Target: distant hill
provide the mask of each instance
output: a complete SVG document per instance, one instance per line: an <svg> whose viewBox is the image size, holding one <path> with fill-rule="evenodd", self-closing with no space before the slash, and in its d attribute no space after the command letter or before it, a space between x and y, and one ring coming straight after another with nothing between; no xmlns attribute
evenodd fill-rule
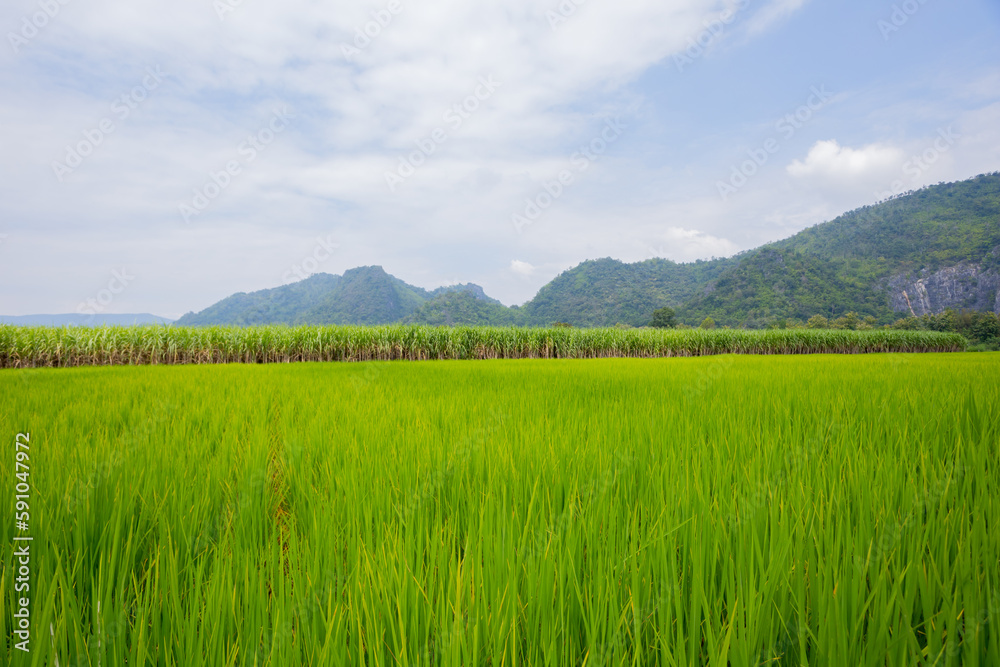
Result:
<svg viewBox="0 0 1000 667"><path fill-rule="evenodd" d="M189 312L175 322L181 326L193 326L222 324L244 326L267 324L295 324L307 310L317 304L339 285L341 277L327 274L317 274L296 283L250 293L237 293L196 314Z"/></svg>
<svg viewBox="0 0 1000 667"><path fill-rule="evenodd" d="M125 326L147 324L169 324L174 321L146 313L141 314L97 314L93 315L73 314L47 314L16 316L0 316L0 324L12 324L22 326L92 326L115 325Z"/></svg>
<svg viewBox="0 0 1000 667"><path fill-rule="evenodd" d="M410 285L388 274L379 266L369 266L346 271L336 287L323 296L317 305L304 311L297 321L303 323L328 324L352 324L373 325L395 322L406 317L418 308L429 298L425 290Z"/></svg>
<svg viewBox="0 0 1000 667"><path fill-rule="evenodd" d="M522 307L505 307L476 285L459 285L430 291L407 284L376 266L355 268L339 276L320 274L295 284L248 294L236 294L199 313L185 315L176 324L376 324L406 322L439 325L498 325L537 326L563 322L582 327L647 324L654 310L667 306L674 308L680 322L696 325L709 315L720 325L762 327L777 321L823 315L833 319L852 311L885 324L905 315L937 314L948 308L1000 311L1000 172L956 183L936 185L851 212L780 241L732 257L682 264L658 258L631 264L608 258L587 261L557 276Z"/></svg>
<svg viewBox="0 0 1000 667"><path fill-rule="evenodd" d="M451 291L437 296L425 303L404 320L405 323L414 323L438 326L468 325L473 326L524 326L530 322L526 313L518 307L506 307L496 300L480 298L469 291Z"/></svg>
<svg viewBox="0 0 1000 667"><path fill-rule="evenodd" d="M175 323L182 326L219 325L298 324L348 324L373 325L397 322L410 316L427 303L457 294L468 295L472 300L504 309L500 302L487 297L480 286L471 284L442 287L432 291L410 285L388 274L379 265L349 269L343 276L317 274L297 283L251 293L237 293L198 313L187 313Z"/></svg>

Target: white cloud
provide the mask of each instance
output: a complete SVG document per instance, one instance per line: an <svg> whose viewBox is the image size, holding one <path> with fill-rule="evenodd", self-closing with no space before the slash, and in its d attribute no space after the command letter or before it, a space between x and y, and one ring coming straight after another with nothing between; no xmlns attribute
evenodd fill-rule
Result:
<svg viewBox="0 0 1000 667"><path fill-rule="evenodd" d="M720 8L721 0L624 0L616 4L585 3L553 31L545 12L558 11L559 1L493 0L472 4L458 0L402 1L402 10L348 61L342 50L388 3L372 0L337 7L305 0L275 4L242 3L220 20L211 2L182 3L154 0L124 5L107 0L70 3L16 55L0 49L0 113L0 172L1 218L9 220L10 233L42 228L68 241L80 232L99 240L130 239L129 243L108 243L111 254L56 253L20 232L17 256L52 265L59 256L68 271L101 275L131 257L142 257L146 276L189 273L205 284L261 287L259 276L282 275L298 248L319 233L342 232L345 250L329 269L339 271L364 263L382 264L401 277L419 276L439 262L449 277L506 276L519 299L542 275L525 262L509 267L499 258L540 247L518 248L508 215L523 193L564 168L577 136L590 137L635 99L615 93L649 68L682 48ZM116 127L62 184L53 173L52 164L108 116ZM241 159L242 172L187 226L177 210L233 159ZM297 118L250 164L238 148L269 119L274 103L286 103ZM388 191L384 176L440 126L448 138L394 194ZM146 67L160 67L168 76L124 121L111 114L111 103L142 81ZM455 127L444 116L491 76L503 84ZM170 315L203 305L204 290L145 307ZM13 0L0 11L0 25L20 25L20 17L37 11L36 0ZM75 289L52 266L38 289L51 291L55 302ZM179 248L169 257L143 254L143 239L166 235ZM11 311L41 308L39 296L20 289ZM183 250L186 236L211 249L212 263ZM467 260L444 260L442 247L453 244ZM253 238L274 239L269 249L255 248ZM21 268L8 263L2 270L12 278ZM429 274L423 284L433 288L438 276ZM547 247L544 265L558 261ZM240 259L255 256L257 267Z"/></svg>
<svg viewBox="0 0 1000 667"><path fill-rule="evenodd" d="M797 11L805 4L807 0L773 0L755 14L751 19L747 27L747 32L751 35L755 35L763 32L777 22L788 17Z"/></svg>
<svg viewBox="0 0 1000 667"><path fill-rule="evenodd" d="M648 249L654 256L666 258L681 262L686 262L713 257L723 257L731 255L739 250L738 246L727 239L714 236L701 231L679 227L668 227L654 242Z"/></svg>
<svg viewBox="0 0 1000 667"><path fill-rule="evenodd" d="M624 0L613 5L585 3L554 31L545 15L560 5L523 0L493 0L473 5L457 0L441 0L417 6L403 0L401 9L384 28L372 22L386 0L371 0L336 8L306 0L278 4L240 3L221 20L211 2L187 4L148 0L140 6L94 0L70 4L12 60L9 51L0 56L0 85L16 93L0 104L0 142L13 149L0 154L0 175L8 176L13 191L33 193L27 199L49 203L34 212L55 218L98 209L110 201L167 211L229 158L245 136L266 119L271 102L281 100L300 114L290 131L255 165L239 198L227 191L227 199L250 213L275 189L307 198L335 198L361 210L387 206L385 175L440 126L448 136L412 181L389 204L403 218L407 209L438 207L474 174L492 171L476 184L498 186L551 160L564 159L566 141L623 111L607 94L681 48L718 9L719 0ZM170 76L72 177L91 186L69 195L44 175L54 160L109 113L108 104L139 81L146 66L160 66ZM444 115L475 93L483 76L503 83L455 128ZM348 61L341 49L371 24L379 32ZM33 0L15 0L1 13L16 17L38 10ZM134 71L106 69L111 53L115 62L135 63Z"/></svg>
<svg viewBox="0 0 1000 667"><path fill-rule="evenodd" d="M787 167L788 175L799 178L809 178L813 177L830 178L840 181L849 181L883 174L890 170L898 168L903 159L904 153L897 148L882 144L873 144L857 149L840 145L836 140L818 141L810 150L804 161L796 160Z"/></svg>
<svg viewBox="0 0 1000 667"><path fill-rule="evenodd" d="M525 277L529 277L535 273L536 267L529 263L518 260L512 260L510 264L510 271L519 276Z"/></svg>

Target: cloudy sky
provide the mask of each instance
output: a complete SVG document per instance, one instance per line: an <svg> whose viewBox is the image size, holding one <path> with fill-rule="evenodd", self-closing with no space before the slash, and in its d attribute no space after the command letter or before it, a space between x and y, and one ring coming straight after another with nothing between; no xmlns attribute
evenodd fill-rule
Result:
<svg viewBox="0 0 1000 667"><path fill-rule="evenodd" d="M475 281L506 304L522 303L560 272L586 259L610 256L631 262L659 256L682 262L730 254L781 238L892 193L1000 169L1000 4L993 0L458 0L286 1L242 0L4 0L0 22L0 314L71 313L97 294L116 293L104 313L150 312L170 318L205 307L234 292L274 287L316 271L335 273L373 263L419 287Z"/></svg>

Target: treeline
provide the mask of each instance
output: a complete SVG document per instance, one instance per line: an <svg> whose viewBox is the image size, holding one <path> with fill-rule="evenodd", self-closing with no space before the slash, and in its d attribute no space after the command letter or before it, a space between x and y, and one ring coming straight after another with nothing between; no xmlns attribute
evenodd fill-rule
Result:
<svg viewBox="0 0 1000 667"><path fill-rule="evenodd" d="M973 344L973 349L1000 350L1000 317L992 312L966 311L956 311L949 309L938 315L925 315L921 317L909 317L898 320L892 325L893 329L915 331L935 331L961 334Z"/></svg>
<svg viewBox="0 0 1000 667"><path fill-rule="evenodd" d="M961 334L975 346L983 346L982 349L1000 349L1000 319L995 313L963 310L959 312L949 309L939 314L905 317L881 328L897 330L946 332ZM813 316L805 323L804 328L813 329L834 329L861 330L878 328L874 317L861 318L855 313L849 313L842 317L830 320L820 315ZM772 328L797 328L802 324L793 321L781 326L782 322L776 322Z"/></svg>
<svg viewBox="0 0 1000 667"><path fill-rule="evenodd" d="M838 318L828 318L822 315L815 315L805 321L793 318L776 318L769 321L761 328L773 330L794 329L861 331L880 329L890 330L939 332L959 334L968 340L973 350L1000 350L1000 316L992 312L948 309L939 314L901 318L890 324L881 325L873 315L864 317L854 312L850 312ZM694 327L677 321L676 314L670 307L655 310L648 326L655 328L689 329ZM698 328L703 329L716 329L716 322L709 315Z"/></svg>
<svg viewBox="0 0 1000 667"><path fill-rule="evenodd" d="M852 312L835 319L829 319L821 315L815 315L805 322L792 319L785 320L781 319L770 322L768 329L794 329L798 328L813 329L868 330L879 328L910 331L928 331L960 334L970 341L974 349L983 349L1000 350L1000 318L996 313L964 310L959 312L949 309L938 315L910 316L880 327L874 317L862 317Z"/></svg>

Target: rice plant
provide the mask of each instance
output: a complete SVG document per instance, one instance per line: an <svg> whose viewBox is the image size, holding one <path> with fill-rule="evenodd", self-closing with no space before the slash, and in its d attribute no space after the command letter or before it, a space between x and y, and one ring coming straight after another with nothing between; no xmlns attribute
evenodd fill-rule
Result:
<svg viewBox="0 0 1000 667"><path fill-rule="evenodd" d="M0 370L0 411L9 433L32 433L32 652L26 656L6 645L4 665L495 665L1000 665L1000 468L1000 386L996 354L897 354L858 356L720 356L666 359L520 360L480 362L171 366L177 359L292 359L310 349L329 358L405 358L408 343L439 357L509 355L548 345L550 355L603 354L614 331L559 337L553 332L463 330L459 336L424 329L358 330L299 329L276 332L276 339L226 338L222 331L161 331L176 347L157 342L160 366ZM13 636L12 548L3 546L1 626ZM13 465L3 463L3 529L13 535ZM614 351L653 355L663 348L626 348L674 338L617 337ZM815 339L760 336L747 346L779 340L809 349ZM728 338L701 337L698 354L721 350ZM99 344L134 355L111 330ZM61 358L54 338L38 353ZM92 347L93 360L110 364L105 348ZM845 347L872 339L844 336Z"/></svg>

